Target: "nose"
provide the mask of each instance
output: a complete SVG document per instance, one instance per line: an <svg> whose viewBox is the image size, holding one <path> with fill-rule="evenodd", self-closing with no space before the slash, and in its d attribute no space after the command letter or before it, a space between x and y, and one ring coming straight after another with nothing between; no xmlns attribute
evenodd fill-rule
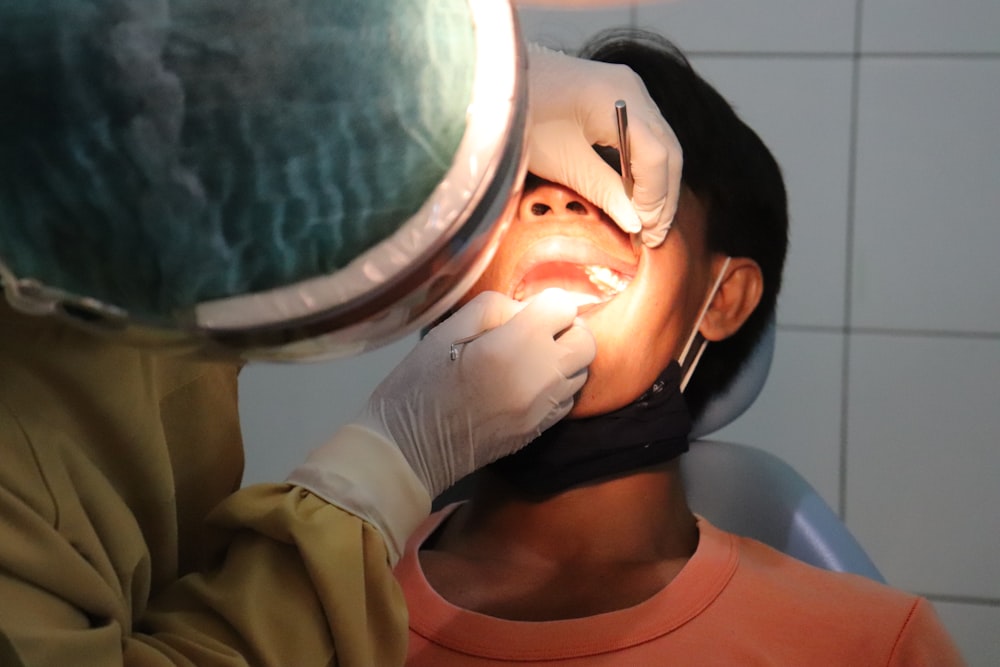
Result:
<svg viewBox="0 0 1000 667"><path fill-rule="evenodd" d="M551 183L543 183L527 194L523 196L520 205L520 215L522 221L540 221L544 219L561 217L598 219L600 215L600 209L569 188Z"/></svg>

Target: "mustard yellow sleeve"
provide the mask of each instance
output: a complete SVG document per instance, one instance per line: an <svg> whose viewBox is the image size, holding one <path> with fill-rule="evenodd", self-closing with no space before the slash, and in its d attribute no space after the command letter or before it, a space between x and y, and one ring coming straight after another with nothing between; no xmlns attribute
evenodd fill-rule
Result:
<svg viewBox="0 0 1000 667"><path fill-rule="evenodd" d="M232 654L246 656L247 664L360 667L403 664L408 623L401 591L392 573L382 538L372 526L300 488L289 485L259 485L240 490L215 511L210 521L222 530L224 546L220 547L210 570L184 578L153 602L138 629L147 634L130 637L126 653L177 653L198 666L240 664ZM161 663L138 661L136 665Z"/></svg>
<svg viewBox="0 0 1000 667"><path fill-rule="evenodd" d="M19 554L18 562L0 562L0 619L0 663L5 667L98 667L227 666L370 667L402 665L405 654L407 619L402 594L392 574L383 540L372 526L300 488L289 485L263 485L243 489L225 501L211 517L220 535L210 567L167 585L132 626L127 610L145 601L114 599L119 594L81 560L72 547L44 528L47 519L24 512L25 504L10 496L0 499L15 531L6 530L5 539L30 540L30 548L4 551ZM83 609L110 609L108 618L95 618ZM134 582L132 593L143 588L142 582Z"/></svg>
<svg viewBox="0 0 1000 667"><path fill-rule="evenodd" d="M403 597L392 573L391 557L375 525L289 482L237 489L243 454L239 435L236 370L232 365L185 362L174 356L156 357L70 330L38 331L30 327L12 340L0 305L0 667L164 667L178 665L205 667L372 667L402 665L408 629ZM385 525L401 525L392 511ZM396 486L413 486L406 475Z"/></svg>

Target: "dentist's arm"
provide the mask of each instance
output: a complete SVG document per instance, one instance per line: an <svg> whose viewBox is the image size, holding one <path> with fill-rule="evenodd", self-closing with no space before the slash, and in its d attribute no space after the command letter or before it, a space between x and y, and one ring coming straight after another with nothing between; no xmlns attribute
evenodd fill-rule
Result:
<svg viewBox="0 0 1000 667"><path fill-rule="evenodd" d="M240 489L211 512L206 532L206 567L165 586L135 626L109 618L87 635L102 644L102 653L81 651L73 633L62 633L60 646L79 660L53 659L50 664L146 667L259 665L309 667L365 667L404 664L407 632L405 601L392 570L409 535L430 512L430 499L467 473L522 446L569 410L596 350L592 336L575 320L576 308L555 294L543 294L525 306L496 293L483 293L432 330L374 392L364 410L298 467L284 484L257 484ZM39 651L54 656L49 633L28 618L25 624ZM450 358L451 342L484 331L489 332L464 347L456 360ZM48 600L50 596L39 586L24 585L25 595ZM21 502L13 494L0 494L0 504ZM0 567L0 600L4 600L4 573ZM25 561L24 570L37 572L35 561ZM0 627L0 656L4 656L3 631Z"/></svg>
<svg viewBox="0 0 1000 667"><path fill-rule="evenodd" d="M361 413L292 473L288 480L374 525L383 536L392 562L396 562L411 532L429 514L431 499L466 475L499 458L516 451L569 412L576 393L584 383L597 348L590 332L575 320L576 308L559 290L547 290L525 306L496 292L483 292L442 323L435 327L376 389ZM456 360L450 359L451 342L489 329L488 333L462 348Z"/></svg>

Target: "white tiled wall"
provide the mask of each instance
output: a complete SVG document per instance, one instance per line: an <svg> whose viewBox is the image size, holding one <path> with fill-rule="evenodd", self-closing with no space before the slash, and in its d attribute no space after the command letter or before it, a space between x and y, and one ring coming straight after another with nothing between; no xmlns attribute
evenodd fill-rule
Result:
<svg viewBox="0 0 1000 667"><path fill-rule="evenodd" d="M876 53L880 52L918 54L934 53L943 55L980 53L995 56L1000 50L1000 4L993 0L864 0L860 3L862 16L861 47L864 53Z"/></svg>
<svg viewBox="0 0 1000 667"><path fill-rule="evenodd" d="M1000 276L997 251L1000 247L1000 62L995 58L873 57L861 60L857 128L858 134L854 239L854 279L852 283L852 325L866 327L1000 333Z"/></svg>
<svg viewBox="0 0 1000 667"><path fill-rule="evenodd" d="M854 42L855 23L854 12L856 0L763 0L751 2L746 0L678 0L674 2L636 2L636 22L638 27L650 28L676 39L684 49L693 52L756 53L842 53L850 51Z"/></svg>
<svg viewBox="0 0 1000 667"><path fill-rule="evenodd" d="M943 336L915 336L859 333L851 336L848 397L846 516L849 524L894 584L933 595L1000 600L1000 514L997 510L1000 451L997 441L1000 425L996 388L1000 373L1000 357L997 340Z"/></svg>
<svg viewBox="0 0 1000 667"><path fill-rule="evenodd" d="M599 28L632 24L657 30L674 39L773 149L784 169L789 190L792 225L786 289L779 302L776 356L765 391L747 414L715 436L765 447L796 466L844 518L892 584L930 597L972 666L1000 666L1000 259L1000 1L982 0L676 0L662 3L644 2L618 9L565 12L535 9L522 11L525 36L551 46L574 48ZM412 338L362 357L316 366L250 366L242 381L249 482L280 477L335 425L344 422L413 343Z"/></svg>
<svg viewBox="0 0 1000 667"><path fill-rule="evenodd" d="M247 452L244 479L245 484L280 480L315 447L321 444L338 426L348 422L363 406L374 388L403 358L416 342L415 335L388 346L356 357L315 364L249 364L240 375L241 420Z"/></svg>
<svg viewBox="0 0 1000 667"><path fill-rule="evenodd" d="M591 35L605 28L631 25L633 11L627 6L618 7L574 10L570 16L566 11L534 7L520 11L522 32L525 39L549 47L569 52L578 49Z"/></svg>

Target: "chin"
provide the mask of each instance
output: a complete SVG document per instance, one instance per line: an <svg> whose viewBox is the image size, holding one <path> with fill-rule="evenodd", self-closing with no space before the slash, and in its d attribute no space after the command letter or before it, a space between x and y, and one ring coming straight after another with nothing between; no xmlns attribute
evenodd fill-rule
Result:
<svg viewBox="0 0 1000 667"><path fill-rule="evenodd" d="M609 413L624 407L636 400L650 386L632 387L624 387L612 381L602 380L606 375L601 372L600 360L594 360L597 367L593 368L584 386L578 394L573 407L566 418L573 419L579 419L593 417ZM648 383L653 384L655 378Z"/></svg>

